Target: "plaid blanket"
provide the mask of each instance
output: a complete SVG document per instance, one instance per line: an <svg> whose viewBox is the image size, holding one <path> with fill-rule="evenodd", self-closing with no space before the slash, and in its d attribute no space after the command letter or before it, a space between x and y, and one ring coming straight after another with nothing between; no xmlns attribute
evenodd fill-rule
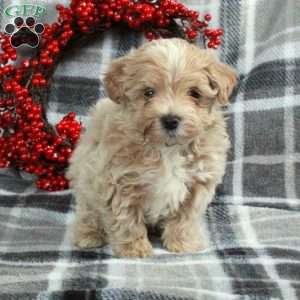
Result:
<svg viewBox="0 0 300 300"><path fill-rule="evenodd" d="M0 299L169 299L300 299L300 66L300 5L298 0L245 0L241 1L229 0L187 0L188 5L202 12L209 11L215 18L215 24L225 28L224 43L219 52L221 59L238 70L240 77L240 82L232 98L232 104L226 113L233 146L227 166L226 176L206 214L205 229L211 245L207 250L194 254L175 255L163 250L158 239L153 237L156 256L150 259L120 259L113 257L109 247L90 251L82 251L74 248L70 242L70 225L74 218L74 202L71 191L48 193L35 189L31 178L12 170L1 170L0 177ZM119 29L98 37L90 43L72 50L59 66L55 74L48 115L54 123L67 111L76 111L84 123L88 106L104 95L102 80L103 72L112 58L124 55L132 48L144 42L140 34ZM47 20L55 20L54 7L58 0L47 0Z"/></svg>

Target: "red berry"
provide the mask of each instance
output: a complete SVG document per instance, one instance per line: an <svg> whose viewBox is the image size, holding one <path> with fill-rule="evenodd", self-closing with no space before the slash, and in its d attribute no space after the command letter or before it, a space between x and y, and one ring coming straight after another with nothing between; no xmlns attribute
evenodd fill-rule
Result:
<svg viewBox="0 0 300 300"><path fill-rule="evenodd" d="M149 32L145 32L145 37L149 40L150 40L154 39L155 35L156 34L151 31L147 31Z"/></svg>
<svg viewBox="0 0 300 300"><path fill-rule="evenodd" d="M114 17L114 21L116 22L120 22L121 18L121 15L119 14L115 14Z"/></svg>
<svg viewBox="0 0 300 300"><path fill-rule="evenodd" d="M197 36L197 31L193 30L189 30L186 32L189 39L195 39Z"/></svg>
<svg viewBox="0 0 300 300"><path fill-rule="evenodd" d="M211 21L212 18L210 14L206 14L204 17L205 21L207 21L207 22Z"/></svg>
<svg viewBox="0 0 300 300"><path fill-rule="evenodd" d="M60 4L57 4L56 7L56 9L60 11L60 10L64 9L64 6Z"/></svg>
<svg viewBox="0 0 300 300"><path fill-rule="evenodd" d="M221 44L221 40L218 38L217 37L214 41L214 43L217 47L218 46Z"/></svg>
<svg viewBox="0 0 300 300"><path fill-rule="evenodd" d="M31 62L31 66L34 67L38 66L39 63L37 59L32 59Z"/></svg>
<svg viewBox="0 0 300 300"><path fill-rule="evenodd" d="M207 44L208 48L214 48L215 44L213 41L211 41Z"/></svg>
<svg viewBox="0 0 300 300"><path fill-rule="evenodd" d="M219 36L222 36L224 34L224 30L220 28L216 30L218 31L217 32Z"/></svg>
<svg viewBox="0 0 300 300"><path fill-rule="evenodd" d="M39 84L42 86L43 86L47 85L47 81L43 78L39 80Z"/></svg>

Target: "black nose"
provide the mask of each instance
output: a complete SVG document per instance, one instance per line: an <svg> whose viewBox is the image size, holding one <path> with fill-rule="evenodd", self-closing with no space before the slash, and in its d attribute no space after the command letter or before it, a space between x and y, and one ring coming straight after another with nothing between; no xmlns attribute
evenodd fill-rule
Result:
<svg viewBox="0 0 300 300"><path fill-rule="evenodd" d="M173 115L166 115L162 117L161 120L163 127L168 130L175 130L179 125L181 118L177 116Z"/></svg>

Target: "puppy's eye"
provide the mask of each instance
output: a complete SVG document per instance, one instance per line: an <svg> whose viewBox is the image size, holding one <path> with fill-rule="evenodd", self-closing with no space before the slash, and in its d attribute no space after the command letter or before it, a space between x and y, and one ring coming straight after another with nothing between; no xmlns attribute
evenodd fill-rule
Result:
<svg viewBox="0 0 300 300"><path fill-rule="evenodd" d="M146 88L144 91L144 95L146 98L150 98L154 97L155 93L155 90L152 88Z"/></svg>
<svg viewBox="0 0 300 300"><path fill-rule="evenodd" d="M196 99L200 99L201 97L201 95L198 89L196 88L191 88L190 90L189 88L188 95Z"/></svg>

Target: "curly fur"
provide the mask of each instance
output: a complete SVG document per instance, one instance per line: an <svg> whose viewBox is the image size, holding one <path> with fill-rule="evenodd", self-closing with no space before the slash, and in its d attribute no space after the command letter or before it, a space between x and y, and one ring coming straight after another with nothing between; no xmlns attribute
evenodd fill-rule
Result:
<svg viewBox="0 0 300 300"><path fill-rule="evenodd" d="M221 181L225 170L226 154L230 145L223 116L220 107L227 104L236 80L236 74L231 68L217 60L210 51L200 49L180 39L165 39L151 42L140 48L131 52L125 57L117 59L113 62L105 77L105 83L109 98L103 99L91 109L90 124L75 149L67 175L70 180L76 196L76 221L74 227L74 238L76 245L83 248L100 246L110 242L116 255L132 257L145 257L152 255L152 248L147 235L147 226L158 226L162 231L162 243L168 250L178 252L199 250L206 245L200 231L200 218L213 197L216 187ZM169 134L161 125L161 117L170 113L182 118L176 134ZM147 87L155 88L156 94L150 99L145 99L144 92ZM200 91L201 99L195 99L188 93L189 89L195 87Z"/></svg>

